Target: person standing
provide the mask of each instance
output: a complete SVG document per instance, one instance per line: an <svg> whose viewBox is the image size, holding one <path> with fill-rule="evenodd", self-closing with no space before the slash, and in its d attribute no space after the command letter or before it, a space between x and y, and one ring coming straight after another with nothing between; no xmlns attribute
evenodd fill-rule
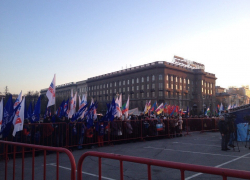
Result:
<svg viewBox="0 0 250 180"><path fill-rule="evenodd" d="M224 116L220 116L219 118L220 120L218 124L218 127L221 134L222 139L221 144L221 150L224 151L230 150L231 149L227 148L228 140L229 140L229 136L228 132L229 133L227 121L226 123Z"/></svg>

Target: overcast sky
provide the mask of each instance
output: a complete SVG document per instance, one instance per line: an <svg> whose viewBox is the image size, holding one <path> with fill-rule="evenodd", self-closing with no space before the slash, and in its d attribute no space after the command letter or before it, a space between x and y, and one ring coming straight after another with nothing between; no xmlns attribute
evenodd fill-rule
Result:
<svg viewBox="0 0 250 180"><path fill-rule="evenodd" d="M24 0L9 0L0 2L0 92L4 93L4 87L8 86L10 92L17 94L22 90L24 94L28 91L38 91L49 86L55 73L57 85L84 80L91 77L119 70L126 67L135 66L157 61L166 61L171 62L174 55L180 56L186 59L199 62L205 64L205 71L216 74L217 79L216 84L222 87L248 85L250 84L250 60L249 56L250 48L250 0L144 0L74 0L70 1L62 0L44 0L40 1Z"/></svg>

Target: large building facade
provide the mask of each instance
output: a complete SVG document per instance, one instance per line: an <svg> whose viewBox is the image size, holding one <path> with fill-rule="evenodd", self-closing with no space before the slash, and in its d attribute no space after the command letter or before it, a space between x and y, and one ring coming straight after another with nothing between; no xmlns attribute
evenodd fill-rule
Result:
<svg viewBox="0 0 250 180"><path fill-rule="evenodd" d="M159 103L166 103L172 105L178 105L185 110L189 106L189 111L193 114L201 114L209 107L212 113L215 109L215 85L216 79L215 75L204 71L204 65L194 62L190 63L179 57L175 57L175 62L173 63L163 61L159 61L125 69L118 71L90 78L84 81L63 85L56 89L56 95L62 96L64 99L70 96L71 88L79 94L87 93L88 99L93 98L98 101L98 110L102 112L106 112L106 103L111 101L113 97L117 97L122 93L122 104L126 103L128 96L130 101L130 109L137 108L142 111L143 111L146 101L151 100L151 105L155 102ZM41 90L41 94L46 94L47 89Z"/></svg>

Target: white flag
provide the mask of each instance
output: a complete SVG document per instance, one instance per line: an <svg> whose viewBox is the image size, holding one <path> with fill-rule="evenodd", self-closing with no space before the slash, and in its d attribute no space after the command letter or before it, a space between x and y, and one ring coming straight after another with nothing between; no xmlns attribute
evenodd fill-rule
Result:
<svg viewBox="0 0 250 180"><path fill-rule="evenodd" d="M72 117L76 110L76 106L77 96L77 91L72 99L71 97L70 106L70 112L68 116L70 117L68 118L72 118ZM73 89L71 92L73 96Z"/></svg>
<svg viewBox="0 0 250 180"><path fill-rule="evenodd" d="M14 108L13 106L14 110L22 100L22 90L19 95L14 104Z"/></svg>
<svg viewBox="0 0 250 180"><path fill-rule="evenodd" d="M124 108L124 113L126 120L128 118L129 104L129 95L128 98L125 109Z"/></svg>
<svg viewBox="0 0 250 180"><path fill-rule="evenodd" d="M3 97L0 103L0 130L1 132L1 128L3 116Z"/></svg>
<svg viewBox="0 0 250 180"><path fill-rule="evenodd" d="M15 138L16 132L23 130L24 119L24 115L25 101L25 96L21 103L16 112L15 116L13 120L14 129L13 131L13 135Z"/></svg>
<svg viewBox="0 0 250 180"><path fill-rule="evenodd" d="M119 98L118 100L118 96L115 102L116 106L116 113L115 117L121 117L122 115L121 107L122 105L122 95L121 93Z"/></svg>
<svg viewBox="0 0 250 180"><path fill-rule="evenodd" d="M55 104L55 100L56 86L56 75L54 75L54 77L50 85L46 94L47 97L49 101L48 102L47 107L51 106Z"/></svg>

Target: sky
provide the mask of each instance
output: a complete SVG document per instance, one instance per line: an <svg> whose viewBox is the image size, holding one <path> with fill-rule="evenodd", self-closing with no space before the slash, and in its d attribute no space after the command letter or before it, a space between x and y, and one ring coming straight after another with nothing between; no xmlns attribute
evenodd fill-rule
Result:
<svg viewBox="0 0 250 180"><path fill-rule="evenodd" d="M38 91L49 87L55 73L56 75L56 85L84 80L88 78L123 69L127 67L132 67L157 61L164 61L171 62L174 55L204 64L206 72L215 74L217 78L216 85L226 88L233 86L250 85L250 60L249 56L250 50L250 0L244 0L122 0L74 0L70 1L62 0L44 0L40 1L24 0L11 0L9 1L0 1L0 92L4 93L4 87L8 87L10 93L17 94L22 90L23 94L29 91Z"/></svg>

